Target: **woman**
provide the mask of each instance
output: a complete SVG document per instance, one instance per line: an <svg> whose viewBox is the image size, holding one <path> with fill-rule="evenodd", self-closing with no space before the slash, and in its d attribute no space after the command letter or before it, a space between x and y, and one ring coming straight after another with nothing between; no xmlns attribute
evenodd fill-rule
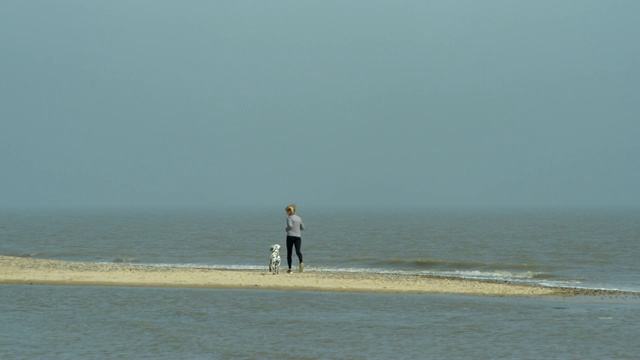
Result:
<svg viewBox="0 0 640 360"><path fill-rule="evenodd" d="M291 268L292 264L292 252L294 245L299 261L299 271L303 272L304 269L303 256L301 252L301 231L305 229L302 219L296 214L296 204L292 204L287 206L285 210L287 214L287 224L286 228L287 236L286 240L287 250L288 273L292 272Z"/></svg>

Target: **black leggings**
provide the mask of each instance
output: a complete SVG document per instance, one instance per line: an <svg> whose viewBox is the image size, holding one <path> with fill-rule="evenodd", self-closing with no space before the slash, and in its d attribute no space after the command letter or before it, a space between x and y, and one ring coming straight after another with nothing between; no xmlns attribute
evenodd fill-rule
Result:
<svg viewBox="0 0 640 360"><path fill-rule="evenodd" d="M291 236L287 236L286 240L287 248L287 256L288 268L291 269L292 261L292 250L294 246L300 263L304 262L303 261L303 256L301 252L301 246L302 242L301 237Z"/></svg>

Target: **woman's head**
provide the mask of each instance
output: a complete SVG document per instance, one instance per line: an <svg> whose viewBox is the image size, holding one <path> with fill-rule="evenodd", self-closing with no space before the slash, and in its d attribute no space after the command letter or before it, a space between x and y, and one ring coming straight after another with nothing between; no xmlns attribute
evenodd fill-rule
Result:
<svg viewBox="0 0 640 360"><path fill-rule="evenodd" d="M296 205L294 204L289 204L285 209L286 213L290 215L292 215L296 213Z"/></svg>

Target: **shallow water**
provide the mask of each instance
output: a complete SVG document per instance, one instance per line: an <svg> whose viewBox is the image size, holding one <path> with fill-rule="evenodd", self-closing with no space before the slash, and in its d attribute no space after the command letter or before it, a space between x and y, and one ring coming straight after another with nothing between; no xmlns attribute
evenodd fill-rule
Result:
<svg viewBox="0 0 640 360"><path fill-rule="evenodd" d="M318 359L335 358L363 359L468 358L571 359L636 358L640 351L639 338L640 304L639 298L629 296L583 297L502 298L471 296L374 294L269 291L265 290L214 290L192 289L0 285L0 330L3 334L0 346L0 359L104 359L108 358L189 359L244 358Z"/></svg>

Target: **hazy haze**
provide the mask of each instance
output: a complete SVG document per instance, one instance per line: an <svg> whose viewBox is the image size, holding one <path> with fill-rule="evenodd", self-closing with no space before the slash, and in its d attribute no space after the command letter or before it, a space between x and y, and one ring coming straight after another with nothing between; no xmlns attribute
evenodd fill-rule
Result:
<svg viewBox="0 0 640 360"><path fill-rule="evenodd" d="M8 1L0 3L0 207L278 207L296 201L302 208L334 206L363 207L463 207L640 206L640 1L156 1Z"/></svg>

